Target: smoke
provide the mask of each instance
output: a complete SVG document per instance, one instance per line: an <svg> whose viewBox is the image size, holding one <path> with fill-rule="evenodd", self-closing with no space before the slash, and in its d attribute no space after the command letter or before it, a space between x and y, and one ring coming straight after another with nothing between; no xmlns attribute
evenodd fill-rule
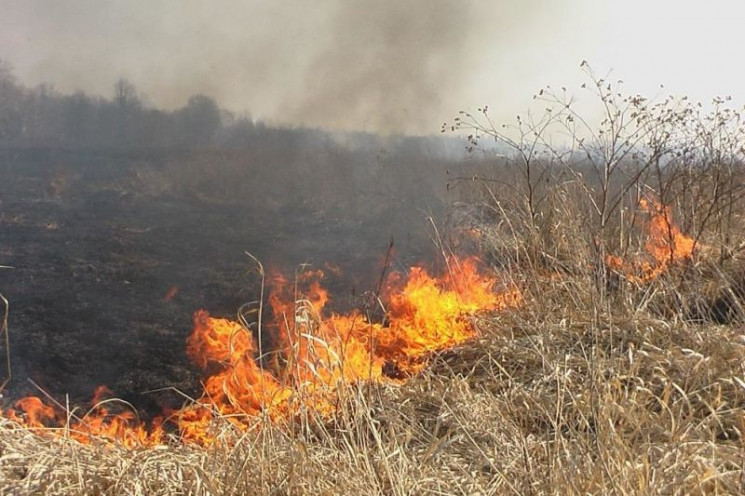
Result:
<svg viewBox="0 0 745 496"><path fill-rule="evenodd" d="M313 62L305 76L307 97L299 96L289 110L289 118L302 121L307 116L327 115L329 124L349 125L358 122L374 129L401 129L407 124L422 128L434 125L432 111L438 108L443 95L456 90L458 78L464 74L470 61L467 46L472 33L473 9L469 3L440 0L424 2L399 2L395 1L379 1L364 9L348 2L340 3L332 13L328 33L319 50L312 56Z"/></svg>
<svg viewBox="0 0 745 496"><path fill-rule="evenodd" d="M171 108L182 106L191 94L205 93L229 109L271 122L384 132L437 132L443 120L451 118L469 99L473 79L506 70L497 60L500 56L543 39L525 20L546 18L546 0L489 2L438 0L348 2L341 0L308 3L301 0L276 2L250 1L201 2L196 0L101 2L97 0L76 0L65 2L33 0L5 8L0 25L0 57L9 58L21 80L29 84L50 81L61 91L82 90L110 97L114 81L122 76L131 80L153 105ZM506 57L512 67L510 86L518 85L519 64ZM567 14L553 9L551 23ZM479 95L478 103L482 103L493 95ZM510 36L519 31L522 37Z"/></svg>

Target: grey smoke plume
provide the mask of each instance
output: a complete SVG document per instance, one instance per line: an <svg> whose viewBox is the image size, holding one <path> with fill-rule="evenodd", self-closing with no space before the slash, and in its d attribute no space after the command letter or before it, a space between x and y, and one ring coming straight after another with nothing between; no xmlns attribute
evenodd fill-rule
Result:
<svg viewBox="0 0 745 496"><path fill-rule="evenodd" d="M356 2L340 2L333 11L329 24L330 28L305 75L307 98L299 96L289 110L289 118L300 120L309 115L327 115L331 123L346 125L359 122L374 129L400 129L412 124L419 128L436 125L430 110L439 108L441 96L457 90L458 79L463 76L470 62L468 42L472 34L473 10L470 3L439 0L420 2L406 2L386 0L373 3L362 10Z"/></svg>
<svg viewBox="0 0 745 496"><path fill-rule="evenodd" d="M501 68L493 58L515 49L509 33L523 32L522 44L534 38L524 21L540 18L547 4L544 0L508 0L496 2L433 0L316 1L291 0L268 2L262 0L205 2L194 0L103 2L96 0L71 0L63 2L32 0L5 6L0 26L0 56L10 60L22 81L32 84L50 80L62 91L84 90L110 97L114 80L127 76L154 105L175 108L183 105L190 94L206 93L228 108L274 122L377 131L434 132L464 104L471 80L483 71L485 56L490 59L486 72L499 73ZM493 95L479 95L479 104L484 99Z"/></svg>

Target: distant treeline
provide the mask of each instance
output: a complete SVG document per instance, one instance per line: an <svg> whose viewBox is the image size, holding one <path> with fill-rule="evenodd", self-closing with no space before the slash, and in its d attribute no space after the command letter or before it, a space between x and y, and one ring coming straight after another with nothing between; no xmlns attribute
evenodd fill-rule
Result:
<svg viewBox="0 0 745 496"><path fill-rule="evenodd" d="M334 134L319 130L307 129L292 129L266 125L245 116L238 116L221 108L213 98L202 94L192 95L183 108L168 111L151 107L132 83L123 78L113 83L110 97L91 96L81 91L71 94L62 94L46 83L32 88L18 82L9 66L0 59L0 147L90 149L198 149L203 148L252 149L260 144L279 146L327 143L342 141L353 148L375 148L381 142L372 135L361 133ZM449 139L396 139L398 146L418 148L430 156L435 146L437 155L463 150L460 142L456 145Z"/></svg>
<svg viewBox="0 0 745 496"><path fill-rule="evenodd" d="M146 104L134 85L125 79L118 80L112 86L112 92L109 98L91 96L81 91L71 94L60 94L48 83L32 88L26 87L17 81L9 67L0 60L0 146L128 149L137 148L198 148L214 146L238 147L249 146L251 139L259 137L266 128L262 123L255 123L249 118L241 118L221 109L215 100L206 95L198 94L191 97L183 108L173 111L159 110Z"/></svg>
<svg viewBox="0 0 745 496"><path fill-rule="evenodd" d="M113 85L111 98L93 97L80 91L70 95L59 94L50 84L43 84L33 88L28 88L18 83L7 66L0 63L0 144L4 145L32 147L38 146L80 148L165 148L209 145L218 138L224 122L235 121L221 111L214 100L204 95L196 95L190 98L186 106L181 109L171 112L150 108L145 105L133 84L122 78ZM242 126L250 125L250 122L241 122Z"/></svg>

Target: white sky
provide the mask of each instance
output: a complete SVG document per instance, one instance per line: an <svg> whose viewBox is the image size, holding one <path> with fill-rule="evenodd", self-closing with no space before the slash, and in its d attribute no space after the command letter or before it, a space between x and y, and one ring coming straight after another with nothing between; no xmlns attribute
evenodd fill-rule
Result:
<svg viewBox="0 0 745 496"><path fill-rule="evenodd" d="M215 97L223 107L275 122L324 126L334 128L435 133L460 110L488 104L498 120L508 120L529 107L534 91L547 84L577 88L584 78L578 64L586 58L599 74L611 70L614 79L624 79L627 90L653 96L664 83L665 93L686 94L698 101L731 94L738 103L745 101L745 65L740 61L745 42L745 2L730 0L689 1L655 0L490 0L314 0L218 0L207 2L196 0L0 0L0 56L11 64L18 79L29 86L48 81L62 92L83 91L108 96L119 76L128 77L153 105L174 108L183 105L191 94L201 92Z"/></svg>

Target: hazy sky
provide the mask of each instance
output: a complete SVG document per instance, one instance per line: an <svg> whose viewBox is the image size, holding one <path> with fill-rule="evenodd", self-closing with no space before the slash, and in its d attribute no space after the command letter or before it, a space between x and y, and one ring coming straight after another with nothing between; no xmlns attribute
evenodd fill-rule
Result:
<svg viewBox="0 0 745 496"><path fill-rule="evenodd" d="M115 79L123 76L131 80L152 105L174 108L184 105L189 95L202 92L213 97L224 107L274 122L325 126L334 128L435 133L460 110L488 104L498 119L509 119L529 106L534 91L544 85L576 87L584 80L578 64L585 58L600 72L625 80L627 89L654 95L662 82L666 91L708 101L714 95L731 95L740 103L745 92L745 71L741 53L745 46L745 2L733 0L625 0L327 0L0 0L0 57L11 64L18 79L29 86L48 81L62 92L83 91L110 97Z"/></svg>

